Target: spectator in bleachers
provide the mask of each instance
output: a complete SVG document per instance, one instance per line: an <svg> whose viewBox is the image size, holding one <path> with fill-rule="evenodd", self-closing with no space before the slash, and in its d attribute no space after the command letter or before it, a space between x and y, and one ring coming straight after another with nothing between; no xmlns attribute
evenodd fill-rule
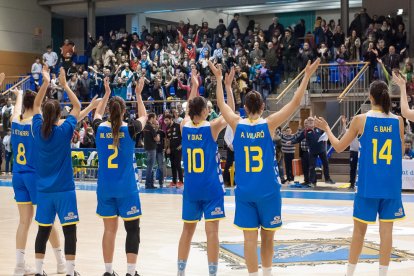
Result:
<svg viewBox="0 0 414 276"><path fill-rule="evenodd" d="M298 68L299 70L297 71L301 72L306 66L308 62L309 61L313 62L313 61L315 58L315 54L313 50L314 49L311 49L308 42L303 43L303 47L299 48L299 51L297 55Z"/></svg>
<svg viewBox="0 0 414 276"><path fill-rule="evenodd" d="M2 107L1 113L2 115L2 119L3 131L6 131L10 129L11 125L10 119L14 111L14 107L12 103L12 99L11 98L7 98L6 104Z"/></svg>
<svg viewBox="0 0 414 276"><path fill-rule="evenodd" d="M52 48L49 44L46 48L46 52L43 55L43 60L48 66L50 70L50 72L56 72L56 66L59 59L56 53L57 52L52 51Z"/></svg>
<svg viewBox="0 0 414 276"><path fill-rule="evenodd" d="M282 50L283 61L284 71L284 82L287 83L289 78L292 77L292 73L295 71L296 65L296 59L295 59L297 51L297 43L296 39L292 36L292 32L291 31L288 27L285 31L285 35L282 39L281 45L280 46Z"/></svg>
<svg viewBox="0 0 414 276"><path fill-rule="evenodd" d="M154 184L153 169L156 159L156 154L157 142L160 141L160 135L156 132L154 127L156 119L156 115L153 113L148 114L148 119L143 131L144 143L144 148L146 152L146 161L147 159L146 168L146 172L145 189L155 189Z"/></svg>
<svg viewBox="0 0 414 276"><path fill-rule="evenodd" d="M165 141L166 137L165 132L161 129L159 123L156 119L154 122L154 128L156 132L159 136L160 137L159 141L156 142L157 146L156 151L157 171L157 176L159 183L159 187L163 189L164 179L164 166L165 154L164 150L165 146Z"/></svg>
<svg viewBox="0 0 414 276"><path fill-rule="evenodd" d="M79 98L81 101L82 102L89 102L91 99L91 93L93 85L93 81L89 76L88 72L86 71L84 71L82 75L83 76L78 79L78 84Z"/></svg>
<svg viewBox="0 0 414 276"><path fill-rule="evenodd" d="M346 39L345 44L347 47L350 57L349 57L351 61L360 61L361 59L360 53L361 43L361 39L357 36L357 32L356 30L352 30L351 32L351 36Z"/></svg>
<svg viewBox="0 0 414 276"><path fill-rule="evenodd" d="M6 174L11 175L13 163L12 162L12 157L11 138L11 133L10 129L8 129L3 139L3 143L5 151L5 170Z"/></svg>
<svg viewBox="0 0 414 276"><path fill-rule="evenodd" d="M292 166L292 162L294 158L295 151L295 147L293 143L296 137L296 134L292 134L292 130L288 125L281 134L282 147L281 149L284 156L284 160L286 177L288 184L294 181L294 178Z"/></svg>
<svg viewBox="0 0 414 276"><path fill-rule="evenodd" d="M164 116L164 121L167 126L166 135L166 154L169 155L171 163L172 179L172 183L171 181L170 187L175 187L179 188L183 186L183 173L181 165L182 153L182 146L181 141L182 143L181 129L180 125L174 122L170 113Z"/></svg>
<svg viewBox="0 0 414 276"><path fill-rule="evenodd" d="M152 34L154 44L157 44L163 46L165 41L165 34L162 29L159 25L155 25L157 26L154 26L154 30Z"/></svg>
<svg viewBox="0 0 414 276"><path fill-rule="evenodd" d="M39 85L39 81L42 69L42 64L40 62L40 58L37 57L35 60L36 61L32 64L31 71L32 76L36 85Z"/></svg>
<svg viewBox="0 0 414 276"><path fill-rule="evenodd" d="M393 69L398 68L400 67L400 63L402 60L400 54L396 53L395 47L390 45L388 54L383 57L382 60L383 64L389 75L391 75Z"/></svg>
<svg viewBox="0 0 414 276"><path fill-rule="evenodd" d="M334 59L336 59L337 54L340 50L341 45L344 45L345 43L345 34L344 34L340 25L337 25L333 34L332 41L333 39L333 49Z"/></svg>
<svg viewBox="0 0 414 276"><path fill-rule="evenodd" d="M71 61L73 56L76 52L76 51L74 43L69 41L69 39L65 39L63 44L60 49L61 51L61 57L64 58L69 58Z"/></svg>
<svg viewBox="0 0 414 276"><path fill-rule="evenodd" d="M274 35L276 30L278 30L280 34L284 33L285 29L283 25L280 22L279 24L279 19L278 17L274 17L272 20L272 24L268 26L268 37L270 38Z"/></svg>
<svg viewBox="0 0 414 276"><path fill-rule="evenodd" d="M233 18L229 24L227 29L229 32L233 32L235 28L236 30L237 28L238 33L240 33L240 29L238 23L239 18L239 14L237 13L235 13L233 17Z"/></svg>
<svg viewBox="0 0 414 276"><path fill-rule="evenodd" d="M219 117L219 116L216 112L213 107L213 105L211 101L208 101L207 104L207 106L209 114L207 118L207 121L211 121Z"/></svg>

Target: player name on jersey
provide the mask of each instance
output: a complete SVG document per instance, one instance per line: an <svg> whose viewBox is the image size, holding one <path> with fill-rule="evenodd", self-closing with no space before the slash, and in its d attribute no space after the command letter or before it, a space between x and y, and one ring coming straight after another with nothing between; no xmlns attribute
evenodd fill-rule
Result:
<svg viewBox="0 0 414 276"><path fill-rule="evenodd" d="M386 133L384 132L391 133L392 131L392 125L388 126L379 126L375 125L374 128L374 132L375 132Z"/></svg>
<svg viewBox="0 0 414 276"><path fill-rule="evenodd" d="M203 135L201 134L189 134L187 135L188 139L188 140L193 141L202 141L203 139Z"/></svg>
<svg viewBox="0 0 414 276"><path fill-rule="evenodd" d="M13 129L12 132L13 135L22 136L24 136L25 137L30 135L30 132L28 131L22 131L18 129Z"/></svg>
<svg viewBox="0 0 414 276"><path fill-rule="evenodd" d="M113 137L111 132L106 132L108 133L101 132L99 137L105 139L105 138L108 139L112 139ZM125 133L123 132L119 132L119 136L120 140L121 138L125 138Z"/></svg>
<svg viewBox="0 0 414 276"><path fill-rule="evenodd" d="M265 138L265 133L262 129L262 131L256 132L252 132L242 131L240 134L240 138L254 139Z"/></svg>

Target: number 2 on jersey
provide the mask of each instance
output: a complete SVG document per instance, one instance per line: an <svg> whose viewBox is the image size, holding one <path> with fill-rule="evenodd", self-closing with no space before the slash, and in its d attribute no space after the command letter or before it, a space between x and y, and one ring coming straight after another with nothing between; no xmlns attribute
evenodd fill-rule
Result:
<svg viewBox="0 0 414 276"><path fill-rule="evenodd" d="M190 173L194 172L195 173L200 173L204 172L204 153L203 149L199 148L192 149L188 148L187 150L188 164L188 172ZM196 158L198 154L200 157L200 165L198 168L197 165Z"/></svg>
<svg viewBox="0 0 414 276"><path fill-rule="evenodd" d="M245 146L244 148L246 159L246 172L261 172L263 168L263 151L261 147L257 146L253 146L251 147ZM253 167L253 165L251 168L250 161L250 157L251 159L251 160L258 163L258 166ZM255 153L257 154L252 154Z"/></svg>
<svg viewBox="0 0 414 276"><path fill-rule="evenodd" d="M114 164L113 161L118 155L118 148L113 145L108 145L108 149L110 150L114 150L114 153L109 156L108 159L108 168L111 169L116 169L118 168L118 164Z"/></svg>
<svg viewBox="0 0 414 276"><path fill-rule="evenodd" d="M19 143L18 146L18 150L16 158L16 162L20 165L26 165L27 161L25 155L25 148L23 143Z"/></svg>
<svg viewBox="0 0 414 276"><path fill-rule="evenodd" d="M389 165L391 164L392 156L392 150L391 152L392 145L392 141L391 139L387 139L381 148L381 149L378 154L378 140L376 139L372 139L373 149L373 164L377 164L378 162L378 158L384 160L386 160L386 164Z"/></svg>

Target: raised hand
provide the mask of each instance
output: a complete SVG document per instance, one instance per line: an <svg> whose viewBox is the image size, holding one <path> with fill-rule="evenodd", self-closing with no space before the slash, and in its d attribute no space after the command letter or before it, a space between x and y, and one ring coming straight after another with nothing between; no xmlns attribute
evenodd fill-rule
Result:
<svg viewBox="0 0 414 276"><path fill-rule="evenodd" d="M63 87L67 86L66 75L66 73L63 67L61 67L60 70L58 80L59 80L59 84Z"/></svg>
<svg viewBox="0 0 414 276"><path fill-rule="evenodd" d="M136 85L135 92L137 95L141 95L142 92L145 84L145 79L146 78L142 77L137 81L136 80Z"/></svg>
<svg viewBox="0 0 414 276"><path fill-rule="evenodd" d="M16 87L11 90L11 92L15 95L16 99L18 95L22 92L23 92L20 87Z"/></svg>
<svg viewBox="0 0 414 276"><path fill-rule="evenodd" d="M98 95L96 95L92 100L90 104L93 109L95 109L99 104L102 100L102 98L98 98Z"/></svg>
<svg viewBox="0 0 414 276"><path fill-rule="evenodd" d="M309 60L305 69L305 75L307 75L309 77L313 75L313 74L317 69L320 63L320 58L317 59L311 64Z"/></svg>
<svg viewBox="0 0 414 276"><path fill-rule="evenodd" d="M104 80L104 85L107 89L108 88L110 87L109 78L110 77L105 77Z"/></svg>
<svg viewBox="0 0 414 276"><path fill-rule="evenodd" d="M45 63L42 68L42 73L43 81L50 82L50 74L48 66Z"/></svg>
<svg viewBox="0 0 414 276"><path fill-rule="evenodd" d="M4 73L2 73L4 72L0 73L0 86L2 84L5 78L6 77Z"/></svg>
<svg viewBox="0 0 414 276"><path fill-rule="evenodd" d="M216 77L216 78L220 78L220 79L222 78L222 74L221 67L216 67L209 59L208 62L209 67L212 72Z"/></svg>
<svg viewBox="0 0 414 276"><path fill-rule="evenodd" d="M193 87L199 87L199 74L198 74L196 69L192 69L191 74L191 83Z"/></svg>
<svg viewBox="0 0 414 276"><path fill-rule="evenodd" d="M329 126L325 119L322 117L315 117L315 126L320 129L324 131L327 131L329 128Z"/></svg>
<svg viewBox="0 0 414 276"><path fill-rule="evenodd" d="M225 86L227 87L231 87L232 85L235 73L235 70L233 66L230 71L230 73L226 73L225 78Z"/></svg>
<svg viewBox="0 0 414 276"><path fill-rule="evenodd" d="M397 76L397 75L393 70L392 77L392 81L400 87L406 87L406 82L405 78L401 76Z"/></svg>

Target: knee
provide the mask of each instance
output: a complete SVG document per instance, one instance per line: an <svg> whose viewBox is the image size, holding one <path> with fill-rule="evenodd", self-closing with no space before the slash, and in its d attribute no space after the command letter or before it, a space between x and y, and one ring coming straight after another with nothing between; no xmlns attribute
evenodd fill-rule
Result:
<svg viewBox="0 0 414 276"><path fill-rule="evenodd" d="M32 217L22 217L24 218L20 218L19 223L20 227L22 227L26 229L28 229L30 226L32 222Z"/></svg>

